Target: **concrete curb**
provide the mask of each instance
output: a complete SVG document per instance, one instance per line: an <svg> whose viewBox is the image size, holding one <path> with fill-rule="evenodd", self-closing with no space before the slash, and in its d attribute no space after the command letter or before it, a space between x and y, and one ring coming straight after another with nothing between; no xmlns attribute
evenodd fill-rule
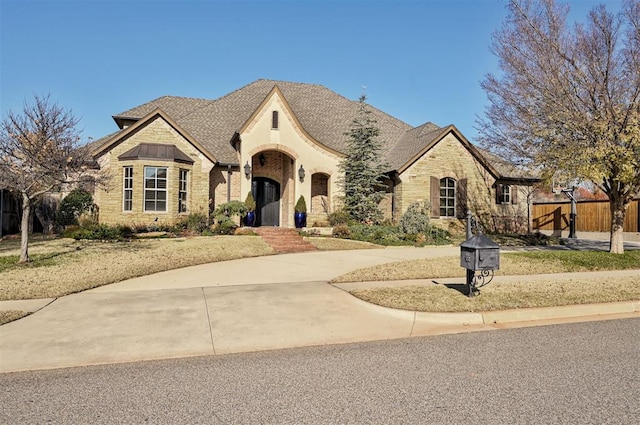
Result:
<svg viewBox="0 0 640 425"><path fill-rule="evenodd" d="M640 313L640 301L619 302L563 306L557 307L529 308L482 312L455 313L415 312L415 323L443 325L455 325L459 326L478 325L484 325L549 320L557 320L604 315L627 314ZM386 307L375 306L383 310L393 310ZM409 310L404 313L411 313Z"/></svg>
<svg viewBox="0 0 640 425"><path fill-rule="evenodd" d="M640 301L629 301L627 302L620 302L593 304L574 305L555 307L506 310L482 313L483 321L486 324L510 323L517 322L547 320L556 320L603 315L618 314L640 313Z"/></svg>
<svg viewBox="0 0 640 425"><path fill-rule="evenodd" d="M384 314L406 319L413 315L414 324L448 325L453 326L485 325L548 320L557 320L604 315L627 314L640 313L640 301L631 301L561 306L551 307L513 309L507 310L475 312L426 312L395 309L370 303L354 296L360 303L368 305L370 309L375 309ZM363 284L368 288L411 285L412 284L430 284L430 281L422 280L415 280L411 281L377 282L365 282L338 284L332 285L348 293L350 290L363 288Z"/></svg>
<svg viewBox="0 0 640 425"><path fill-rule="evenodd" d="M45 298L43 299L19 300L10 300L0 301L0 311L7 311L11 310L16 311L22 311L32 313L40 310L53 302L57 298Z"/></svg>

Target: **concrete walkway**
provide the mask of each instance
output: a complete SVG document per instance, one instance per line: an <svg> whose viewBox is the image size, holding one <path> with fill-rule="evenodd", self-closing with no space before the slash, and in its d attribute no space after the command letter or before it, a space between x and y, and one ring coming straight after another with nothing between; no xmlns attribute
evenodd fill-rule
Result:
<svg viewBox="0 0 640 425"><path fill-rule="evenodd" d="M155 274L52 300L34 301L32 308L41 309L27 317L0 327L0 372L42 369L109 363L274 349L398 338L443 333L496 328L512 319L533 320L534 316L513 316L524 311L503 312L501 317L471 313L451 314L432 314L393 310L371 305L353 297L341 288L326 283L330 279L353 270L378 264L421 258L459 255L459 247L397 248L350 251L316 252L270 256L208 264ZM618 303L614 305L591 306L587 311L547 309L538 319L569 318L583 315L612 314L640 317L640 303ZM0 310L7 306L0 302Z"/></svg>

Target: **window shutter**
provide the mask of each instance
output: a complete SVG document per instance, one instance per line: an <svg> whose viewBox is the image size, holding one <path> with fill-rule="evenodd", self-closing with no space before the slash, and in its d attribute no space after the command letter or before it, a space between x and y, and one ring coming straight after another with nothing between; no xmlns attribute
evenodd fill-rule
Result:
<svg viewBox="0 0 640 425"><path fill-rule="evenodd" d="M465 218L467 210L467 179L463 178L458 181L457 188L456 200L457 206L457 214L458 218Z"/></svg>
<svg viewBox="0 0 640 425"><path fill-rule="evenodd" d="M513 204L517 204L518 202L517 198L518 190L518 186L513 185L512 187L511 185L511 203Z"/></svg>
<svg viewBox="0 0 640 425"><path fill-rule="evenodd" d="M440 181L437 177L431 176L430 179L431 216L431 218L440 218Z"/></svg>
<svg viewBox="0 0 640 425"><path fill-rule="evenodd" d="M496 196L495 201L497 206L498 205L502 204L503 194L503 185L498 183L496 183Z"/></svg>

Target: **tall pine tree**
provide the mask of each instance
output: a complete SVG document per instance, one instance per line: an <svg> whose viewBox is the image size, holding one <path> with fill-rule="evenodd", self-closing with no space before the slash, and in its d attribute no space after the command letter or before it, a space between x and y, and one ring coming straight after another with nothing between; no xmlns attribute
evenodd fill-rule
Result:
<svg viewBox="0 0 640 425"><path fill-rule="evenodd" d="M342 183L344 191L344 208L351 218L361 223L371 224L380 222L383 215L379 207L379 203L385 196L385 188L382 180L385 167L381 159L383 144L378 138L379 130L366 102L366 96L362 95L359 100L358 111L357 115L352 122L349 131L345 133L346 139L346 155L340 163L340 169L345 174Z"/></svg>

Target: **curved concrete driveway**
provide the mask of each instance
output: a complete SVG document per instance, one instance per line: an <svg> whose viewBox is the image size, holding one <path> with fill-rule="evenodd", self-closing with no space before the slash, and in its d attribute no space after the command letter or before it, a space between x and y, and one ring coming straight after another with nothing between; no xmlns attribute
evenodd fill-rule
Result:
<svg viewBox="0 0 640 425"><path fill-rule="evenodd" d="M155 274L60 298L41 310L27 317L0 327L0 372L63 367L164 358L237 352L406 337L413 334L415 313L385 309L367 304L326 283L331 278L362 267L409 259L439 256L458 255L458 247L398 248L289 254L213 263Z"/></svg>

